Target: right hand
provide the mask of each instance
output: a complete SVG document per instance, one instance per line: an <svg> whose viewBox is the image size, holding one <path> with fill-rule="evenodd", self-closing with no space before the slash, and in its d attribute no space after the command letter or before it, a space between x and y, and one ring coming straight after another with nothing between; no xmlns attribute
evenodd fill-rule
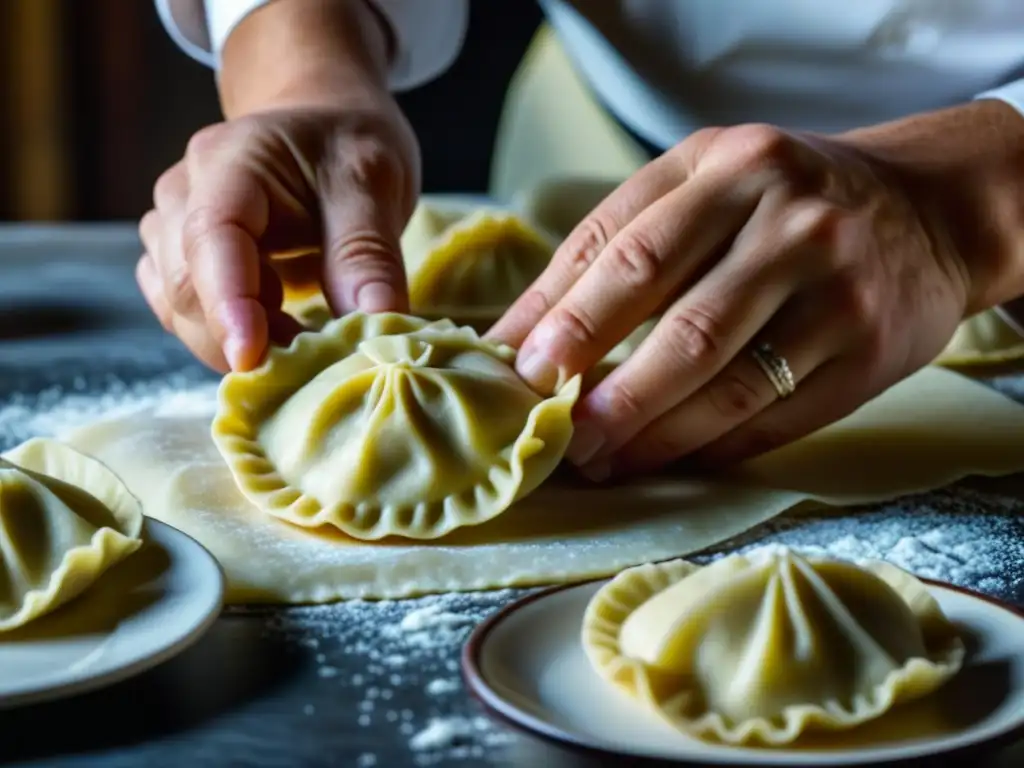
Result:
<svg viewBox="0 0 1024 768"><path fill-rule="evenodd" d="M284 293L320 288L336 314L352 311L405 311L408 299L399 238L418 197L420 180L418 148L412 130L388 93L364 101L357 107L289 106L256 112L202 129L190 141L184 158L159 177L154 190L155 207L139 223L145 251L137 267L137 279L148 303L166 330L177 335L199 359L216 370L248 370L259 364L270 343L286 344L302 327L280 309ZM271 267L273 255L299 256Z"/></svg>

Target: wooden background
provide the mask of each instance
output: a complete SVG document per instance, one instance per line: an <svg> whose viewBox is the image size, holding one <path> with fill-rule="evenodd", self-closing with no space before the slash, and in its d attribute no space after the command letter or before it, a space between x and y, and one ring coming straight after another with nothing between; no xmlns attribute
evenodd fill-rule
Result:
<svg viewBox="0 0 1024 768"><path fill-rule="evenodd" d="M153 182L162 171L178 159L191 132L220 118L211 72L181 53L164 33L151 0L0 0L0 177L0 220L45 221L135 219L149 207ZM465 49L453 68L441 79L399 97L415 127L424 150L424 188L429 191L483 191L486 187L491 148L504 90L541 18L536 5L524 0L489 0L471 3L470 31Z"/></svg>

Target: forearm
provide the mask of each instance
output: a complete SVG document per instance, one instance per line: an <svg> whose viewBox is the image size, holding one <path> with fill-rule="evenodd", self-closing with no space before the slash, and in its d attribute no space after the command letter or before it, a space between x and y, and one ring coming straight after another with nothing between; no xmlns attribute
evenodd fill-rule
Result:
<svg viewBox="0 0 1024 768"><path fill-rule="evenodd" d="M223 112L228 119L263 109L288 106L334 106L376 100L387 93L387 73L390 42L386 26L365 0L276 0L250 14L238 24L224 45L221 70L218 85Z"/></svg>
<svg viewBox="0 0 1024 768"><path fill-rule="evenodd" d="M839 138L892 167L925 212L936 220L970 273L968 315L1024 295L1024 116L1000 100L978 100L965 105L919 115L843 134Z"/></svg>

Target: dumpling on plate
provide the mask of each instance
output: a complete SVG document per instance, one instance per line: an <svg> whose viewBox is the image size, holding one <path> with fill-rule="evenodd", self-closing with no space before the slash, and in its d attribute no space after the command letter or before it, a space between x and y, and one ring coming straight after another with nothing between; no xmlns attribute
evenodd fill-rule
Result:
<svg viewBox="0 0 1024 768"><path fill-rule="evenodd" d="M105 572L141 547L142 507L113 473L100 463L54 440L32 439L9 452L0 459L0 561L3 587L0 591L0 631L12 630L52 611L83 593Z"/></svg>
<svg viewBox="0 0 1024 768"><path fill-rule="evenodd" d="M433 322L403 315L354 313L330 322L319 333L301 333L287 349L273 349L262 366L251 372L227 374L219 389L218 411L212 426L213 438L243 494L261 510L302 527L332 526L357 539L378 539L391 536L433 540L461 526L477 525L498 515L545 480L560 462L572 433L571 410L580 392L579 376L571 380L550 397L538 395L513 371L513 349L482 340L473 329L444 320Z"/></svg>
<svg viewBox="0 0 1024 768"><path fill-rule="evenodd" d="M553 238L515 212L489 206L458 206L436 202L428 198L420 202L402 237L402 247L408 276L411 312L431 319L446 318L472 326L480 331L486 330L526 290L548 265L558 244Z"/></svg>
<svg viewBox="0 0 1024 768"><path fill-rule="evenodd" d="M847 729L879 717L898 703L925 696L940 687L962 667L965 650L960 637L926 587L911 574L880 560L858 564L817 557L805 557L784 548L765 547L744 555L731 555L704 567L678 561L627 569L594 596L586 611L582 634L585 651L597 672L685 733L726 743L780 745L792 742L809 729Z"/></svg>

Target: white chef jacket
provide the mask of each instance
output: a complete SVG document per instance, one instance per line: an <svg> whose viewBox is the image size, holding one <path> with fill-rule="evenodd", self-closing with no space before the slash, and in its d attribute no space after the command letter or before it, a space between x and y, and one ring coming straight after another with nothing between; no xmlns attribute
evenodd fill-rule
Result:
<svg viewBox="0 0 1024 768"><path fill-rule="evenodd" d="M659 147L671 147L695 129L707 125L765 122L794 129L838 131L961 103L980 95L1004 100L1024 113L1024 62L1024 2L1016 0L538 0L549 21L582 76L606 107L638 136ZM371 0L391 24L397 48L390 69L390 85L395 91L412 88L441 74L456 58L466 32L469 0ZM215 68L229 32L250 12L272 0L154 0L169 34L189 55Z"/></svg>
<svg viewBox="0 0 1024 768"><path fill-rule="evenodd" d="M668 148L699 127L763 121L787 128L830 132L868 125L980 98L998 98L1024 114L1024 0L537 0L581 76L610 112L637 136L658 147ZM467 30L469 0L371 0L391 26L396 46L388 78L393 91L410 89L440 75L457 57ZM235 26L249 13L273 0L155 0L161 19L174 41L193 58L216 68L223 45Z"/></svg>

